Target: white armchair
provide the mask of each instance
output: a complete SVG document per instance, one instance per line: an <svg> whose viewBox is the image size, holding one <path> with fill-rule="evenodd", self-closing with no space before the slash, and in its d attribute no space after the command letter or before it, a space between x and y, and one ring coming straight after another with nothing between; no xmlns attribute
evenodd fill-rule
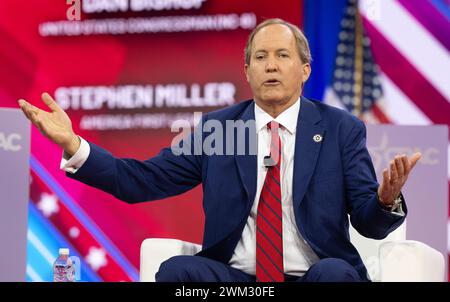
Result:
<svg viewBox="0 0 450 302"><path fill-rule="evenodd" d="M392 233L384 240L374 240L363 237L351 228L350 232L351 236L351 240L358 250L368 270L369 275L373 281L391 282L394 281L421 281L440 282L444 281L445 265L444 257L441 253L425 244L417 241L404 240L406 232L405 225L401 225L396 231ZM143 241L141 245L140 266L140 281L155 282L155 275L158 270L161 263L170 258L177 255L192 255L201 250L201 245L175 239L150 238Z"/></svg>
<svg viewBox="0 0 450 302"><path fill-rule="evenodd" d="M140 281L145 282L155 282L155 276L162 262L174 256L181 255L193 255L200 251L202 247L200 245L193 243L176 239L152 238L144 240L141 245L140 256Z"/></svg>
<svg viewBox="0 0 450 302"><path fill-rule="evenodd" d="M377 240L366 238L361 235L352 227L350 227L350 235L351 241L358 251L367 269L371 280L378 282L391 282L402 281L406 282L410 281L417 282L440 282L445 281L445 263L444 256L438 251L422 242L410 240L405 240L406 236L406 227L407 221L382 240Z"/></svg>

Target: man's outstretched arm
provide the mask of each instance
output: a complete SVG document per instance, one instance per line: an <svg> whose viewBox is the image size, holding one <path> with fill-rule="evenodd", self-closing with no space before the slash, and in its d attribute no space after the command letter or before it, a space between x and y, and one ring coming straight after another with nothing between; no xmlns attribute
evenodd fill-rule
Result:
<svg viewBox="0 0 450 302"><path fill-rule="evenodd" d="M420 158L421 154L417 153L408 158L407 156L399 155L390 163L390 169L383 170L383 180L381 185L378 184L370 156L366 147L366 130L364 124L360 121L355 119L355 122L347 124L352 126L351 130L346 129L346 142L342 151L345 174L346 193L349 213L352 224L359 233L369 238L380 239L384 238L404 221L407 210L406 205L401 194L401 190L407 179L412 169ZM397 197L401 203L396 203Z"/></svg>
<svg viewBox="0 0 450 302"><path fill-rule="evenodd" d="M125 159L115 158L112 154L96 145L85 141L84 149L88 149L83 158L81 165L72 170L68 169L68 176L109 193L120 199L131 203L164 198L182 193L198 185L201 181L201 156L189 155L175 155L170 148L165 148L156 156L145 161L140 161L133 159ZM19 105L26 116L41 132L46 137L63 148L65 158L69 160L83 148L80 137L73 132L71 120L68 116L48 94L44 93L41 98L51 111L49 112L40 109L23 100L19 100Z"/></svg>

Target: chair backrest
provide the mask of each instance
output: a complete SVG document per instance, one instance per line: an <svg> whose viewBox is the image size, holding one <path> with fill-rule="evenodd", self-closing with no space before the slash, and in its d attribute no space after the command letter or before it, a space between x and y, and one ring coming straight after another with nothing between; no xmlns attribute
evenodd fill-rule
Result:
<svg viewBox="0 0 450 302"><path fill-rule="evenodd" d="M376 240L365 237L361 235L350 225L350 238L352 243L358 251L368 271L369 276L371 280L376 281L380 280L380 261L379 248L382 243L389 241L401 241L406 239L406 220L402 225L392 232L385 238L381 240Z"/></svg>

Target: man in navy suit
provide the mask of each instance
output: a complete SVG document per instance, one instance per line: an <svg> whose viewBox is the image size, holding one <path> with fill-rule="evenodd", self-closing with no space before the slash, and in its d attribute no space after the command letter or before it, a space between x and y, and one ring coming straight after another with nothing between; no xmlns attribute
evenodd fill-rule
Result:
<svg viewBox="0 0 450 302"><path fill-rule="evenodd" d="M208 135L199 130L180 143L179 149L164 148L158 155L143 162L131 159L119 159L100 147L85 141L73 132L69 118L48 94L43 94L43 100L52 111L47 113L21 99L19 104L26 115L43 133L65 150L62 165L68 176L110 193L122 200L132 203L161 199L182 193L202 183L205 220L203 250L195 256L176 256L164 262L156 276L157 281L367 281L367 271L358 253L349 240L349 219L358 232L367 237L378 239L384 238L404 221L407 211L401 190L409 174L421 155L417 153L409 157L398 154L384 171L382 184L378 185L370 156L366 148L366 135L364 123L348 113L301 96L303 86L311 72L311 57L307 40L297 27L280 19L270 19L258 25L249 36L245 52L245 73L253 94L253 99L203 115L202 125L212 121L226 130L207 151L192 152L199 140L201 145L206 142ZM230 131L226 126L229 121L242 123ZM229 147L227 152L220 152L220 147ZM244 155L238 152L241 147L245 150Z"/></svg>

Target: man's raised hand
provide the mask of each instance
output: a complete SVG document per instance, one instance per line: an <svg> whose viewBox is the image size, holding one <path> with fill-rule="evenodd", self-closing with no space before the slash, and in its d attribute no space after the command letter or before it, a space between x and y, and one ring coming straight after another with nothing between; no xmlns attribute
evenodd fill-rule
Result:
<svg viewBox="0 0 450 302"><path fill-rule="evenodd" d="M78 150L80 143L80 139L74 132L72 128L72 124L68 116L65 112L53 99L48 93L42 93L42 101L49 107L50 112L42 110L22 99L18 100L19 106L26 116L40 131L44 135L52 141L62 147L67 154L71 157Z"/></svg>
<svg viewBox="0 0 450 302"><path fill-rule="evenodd" d="M408 178L410 173L418 161L422 156L420 152L416 152L410 158L406 155L397 155L390 163L389 169L383 169L383 181L378 189L378 194L380 202L385 205L391 205L397 197L399 197L402 188L406 182Z"/></svg>

